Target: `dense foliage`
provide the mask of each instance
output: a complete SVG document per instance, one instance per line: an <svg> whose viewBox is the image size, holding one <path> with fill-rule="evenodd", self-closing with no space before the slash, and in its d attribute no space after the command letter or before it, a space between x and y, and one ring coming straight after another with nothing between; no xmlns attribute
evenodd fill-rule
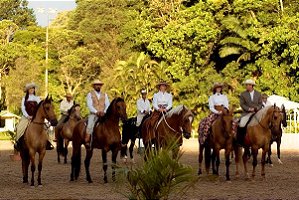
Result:
<svg viewBox="0 0 299 200"><path fill-rule="evenodd" d="M50 92L58 102L67 91L73 93L78 101L85 106L85 97L94 78L100 78L105 81L105 90L111 98L121 95L126 99L130 115L136 114L135 103L141 88L148 89L150 98L156 90L155 85L159 79L170 81L175 105L184 104L191 108L199 119L207 114L207 100L214 82L224 82L226 86L225 91L228 95L232 105L238 106L238 95L243 89L242 82L249 77L257 81L257 89L265 93L282 95L299 102L299 65L299 2L295 0L280 1L276 0L132 0L116 0L112 1L100 0L77 0L77 8L70 12L62 12L52 23L49 30L50 41L49 46ZM5 13L5 7L0 6L0 31L1 97L1 107L7 106L13 110L18 110L24 84L30 80L37 82L40 86L39 94L43 94L45 60L45 28L36 26L31 10L26 8L26 0L4 0L5 3L12 2L17 12ZM24 18L20 16L21 11L27 13Z"/></svg>

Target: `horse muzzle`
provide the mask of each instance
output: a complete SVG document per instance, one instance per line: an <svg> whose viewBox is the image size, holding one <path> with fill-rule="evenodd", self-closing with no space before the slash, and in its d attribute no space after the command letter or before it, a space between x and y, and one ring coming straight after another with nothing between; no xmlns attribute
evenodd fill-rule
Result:
<svg viewBox="0 0 299 200"><path fill-rule="evenodd" d="M52 126L56 126L58 123L57 119L54 119L50 120L51 127Z"/></svg>
<svg viewBox="0 0 299 200"><path fill-rule="evenodd" d="M191 137L191 133L185 132L184 131L183 136L187 139L189 139Z"/></svg>

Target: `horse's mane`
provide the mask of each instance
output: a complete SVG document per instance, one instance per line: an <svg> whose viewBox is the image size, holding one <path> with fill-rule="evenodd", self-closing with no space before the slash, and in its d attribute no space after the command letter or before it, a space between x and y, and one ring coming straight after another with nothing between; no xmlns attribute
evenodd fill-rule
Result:
<svg viewBox="0 0 299 200"><path fill-rule="evenodd" d="M261 121L265 116L266 115L267 115L268 110L273 106L271 105L269 106L267 106L258 111L255 115L251 121L248 125L249 126L254 126L260 123Z"/></svg>
<svg viewBox="0 0 299 200"><path fill-rule="evenodd" d="M112 109L114 104L118 103L119 102L124 102L124 99L120 97L116 97L118 98L113 99L113 101L112 101L107 109L106 113L103 118L102 118L97 121L103 122L107 120L107 118L113 114L113 109Z"/></svg>
<svg viewBox="0 0 299 200"><path fill-rule="evenodd" d="M37 112L39 108L42 104L44 101L45 100L41 100L38 105L37 105L33 115L32 117L32 121L35 119Z"/></svg>
<svg viewBox="0 0 299 200"><path fill-rule="evenodd" d="M180 105L175 108L169 111L166 115L166 117L170 118L171 117L174 115L180 115L183 110L186 109L186 106L182 105Z"/></svg>

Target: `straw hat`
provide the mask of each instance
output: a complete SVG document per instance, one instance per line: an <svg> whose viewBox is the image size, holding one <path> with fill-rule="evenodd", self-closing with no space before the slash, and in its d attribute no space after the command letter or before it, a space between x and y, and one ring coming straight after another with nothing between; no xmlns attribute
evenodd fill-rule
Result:
<svg viewBox="0 0 299 200"><path fill-rule="evenodd" d="M223 88L223 84L218 82L217 82L215 83L214 83L212 91L213 90L214 90L219 87Z"/></svg>
<svg viewBox="0 0 299 200"><path fill-rule="evenodd" d="M72 98L74 96L72 94L68 92L69 93L66 93L65 97L68 98Z"/></svg>
<svg viewBox="0 0 299 200"><path fill-rule="evenodd" d="M93 81L92 85L103 85L105 84L101 81L97 79Z"/></svg>
<svg viewBox="0 0 299 200"><path fill-rule="evenodd" d="M247 79L244 83L244 85L256 85L254 80L250 79Z"/></svg>
<svg viewBox="0 0 299 200"><path fill-rule="evenodd" d="M141 92L141 94L147 94L147 91L144 89L142 89Z"/></svg>
<svg viewBox="0 0 299 200"><path fill-rule="evenodd" d="M165 81L161 80L163 81L161 81L156 85L158 89L159 88L160 88L161 85L166 85L164 86L169 87L169 84Z"/></svg>
<svg viewBox="0 0 299 200"><path fill-rule="evenodd" d="M25 85L24 92L27 92L29 89L34 88L36 89L37 87L37 85L33 82L29 83L28 83Z"/></svg>

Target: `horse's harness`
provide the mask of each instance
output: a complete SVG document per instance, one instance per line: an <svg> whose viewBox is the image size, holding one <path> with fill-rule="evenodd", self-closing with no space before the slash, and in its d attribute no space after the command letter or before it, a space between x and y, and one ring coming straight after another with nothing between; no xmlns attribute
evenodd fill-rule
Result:
<svg viewBox="0 0 299 200"><path fill-rule="evenodd" d="M47 130L52 126L48 123L44 122L38 122L34 121L35 118L31 120L32 123L40 125L44 125L45 126L45 130ZM47 118L48 120L49 116L44 106L44 102L42 102L42 105L41 105L46 116L46 120Z"/></svg>

